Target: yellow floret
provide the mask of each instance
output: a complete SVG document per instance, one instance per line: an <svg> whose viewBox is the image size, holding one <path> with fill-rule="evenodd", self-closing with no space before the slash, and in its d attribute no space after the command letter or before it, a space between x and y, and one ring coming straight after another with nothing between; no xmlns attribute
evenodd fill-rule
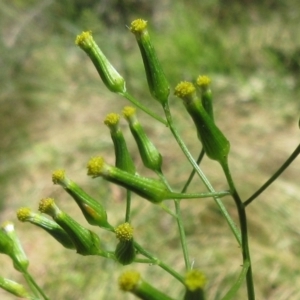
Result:
<svg viewBox="0 0 300 300"><path fill-rule="evenodd" d="M88 173L86 174L93 176L97 176L101 175L101 172L103 168L104 164L104 159L102 157L98 156L96 157L91 158L87 165Z"/></svg>
<svg viewBox="0 0 300 300"><path fill-rule="evenodd" d="M130 291L134 290L140 280L140 274L136 271L125 271L119 278L119 286L121 290L126 291Z"/></svg>
<svg viewBox="0 0 300 300"><path fill-rule="evenodd" d="M65 170L61 169L57 170L52 173L52 182L55 184L57 184L63 180L64 180L65 176Z"/></svg>
<svg viewBox="0 0 300 300"><path fill-rule="evenodd" d="M55 203L53 198L45 198L41 200L40 199L39 206L39 211L43 213L47 213L47 211L51 210L53 206Z"/></svg>
<svg viewBox="0 0 300 300"><path fill-rule="evenodd" d="M179 97L182 98L187 96L190 95L195 92L195 87L191 82L183 81L184 82L180 82L175 88L175 90L174 94Z"/></svg>
<svg viewBox="0 0 300 300"><path fill-rule="evenodd" d="M131 24L131 25L130 29L132 33L139 33L143 31L147 26L147 21L140 19L136 19L138 20L134 20Z"/></svg>
<svg viewBox="0 0 300 300"><path fill-rule="evenodd" d="M204 288L204 287L206 283L206 278L202 272L198 270L191 270L187 272L185 279L185 285L187 286L188 290L193 291Z"/></svg>
<svg viewBox="0 0 300 300"><path fill-rule="evenodd" d="M121 116L115 113L111 113L107 115L104 121L104 125L105 124L108 126L112 125L116 125L119 121L120 117Z"/></svg>
<svg viewBox="0 0 300 300"><path fill-rule="evenodd" d="M83 32L79 35L77 35L75 42L76 45L80 46L80 47L84 45L89 41L93 39L92 35L92 31L85 31Z"/></svg>
<svg viewBox="0 0 300 300"><path fill-rule="evenodd" d="M197 81L197 85L199 85L201 87L206 87L210 85L211 81L211 80L208 76L204 75L202 76L198 76L196 83Z"/></svg>
<svg viewBox="0 0 300 300"><path fill-rule="evenodd" d="M133 237L133 227L127 222L120 225L115 229L116 237L121 241L128 241L132 239Z"/></svg>
<svg viewBox="0 0 300 300"><path fill-rule="evenodd" d="M124 117L127 118L128 118L135 114L136 110L134 107L126 106L125 108L124 106L123 113Z"/></svg>
<svg viewBox="0 0 300 300"><path fill-rule="evenodd" d="M31 209L26 207L21 207L23 208L18 209L17 213L17 217L19 221L24 222L28 220L29 217L30 219L31 213Z"/></svg>

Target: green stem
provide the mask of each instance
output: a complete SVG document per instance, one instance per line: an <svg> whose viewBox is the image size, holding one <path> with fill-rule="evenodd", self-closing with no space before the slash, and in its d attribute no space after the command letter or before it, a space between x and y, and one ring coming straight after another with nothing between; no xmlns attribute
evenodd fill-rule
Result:
<svg viewBox="0 0 300 300"><path fill-rule="evenodd" d="M169 266L161 261L155 257L149 252L136 242L134 240L134 244L137 251L146 257L150 259L153 263L154 264L159 266L183 284L185 284L184 282L184 278L177 272Z"/></svg>
<svg viewBox="0 0 300 300"><path fill-rule="evenodd" d="M215 192L217 191L212 192L200 193L190 193L184 194L186 193L180 193L172 192L171 197L173 197L169 199L165 199L165 201L175 199L180 199L178 200L185 199L199 199L213 197L222 197L226 196L231 195L231 192L227 190L223 191Z"/></svg>
<svg viewBox="0 0 300 300"><path fill-rule="evenodd" d="M168 125L166 121L164 119L157 115L152 111L145 106L143 105L131 95L126 91L127 92L121 93L119 94L124 97L137 107L139 108L146 113L161 123L167 126Z"/></svg>
<svg viewBox="0 0 300 300"><path fill-rule="evenodd" d="M247 273L250 263L248 262L245 263L244 263L240 274L237 280L234 284L222 299L223 300L229 300L233 299L233 298L237 292L240 288L242 284L243 283Z"/></svg>
<svg viewBox="0 0 300 300"><path fill-rule="evenodd" d="M257 191L244 202L245 207L246 206L248 205L256 198L276 180L285 170L295 159L299 154L300 152L300 144L299 144L290 156L277 171L273 174L271 178L264 183Z"/></svg>
<svg viewBox="0 0 300 300"><path fill-rule="evenodd" d="M38 293L42 296L44 300L49 300L49 298L45 295L43 291L38 285L30 274L26 271L24 272L23 273L23 274L26 280L31 287L32 285L37 292L38 290ZM33 289L33 291L36 297L36 294Z"/></svg>
<svg viewBox="0 0 300 300"><path fill-rule="evenodd" d="M181 193L185 193L187 190L187 189L191 182L194 177L194 176L196 173L195 169L193 168L189 177L187 181L182 189ZM203 148L202 148L200 153L196 161L196 162L198 166L201 162L205 154L205 152Z"/></svg>
<svg viewBox="0 0 300 300"><path fill-rule="evenodd" d="M126 206L125 221L126 222L130 223L130 218L131 202L131 191L127 190L126 195Z"/></svg>
<svg viewBox="0 0 300 300"><path fill-rule="evenodd" d="M176 219L179 232L180 240L184 258L186 270L190 270L191 268L191 264L190 262L188 249L186 240L186 236L185 232L182 218L181 214L180 205L180 200L178 199L174 199L174 202L176 214ZM162 173L163 172L157 172L157 173L161 180L165 183L167 187L171 190L171 188L166 179Z"/></svg>
<svg viewBox="0 0 300 300"><path fill-rule="evenodd" d="M231 175L227 160L221 164L228 183L234 200L236 205L238 214L241 231L242 244L241 245L242 249L243 265L249 264L246 276L247 288L248 296L248 300L255 300L255 295L253 278L252 271L251 260L249 248L247 223L246 208L243 203L235 187L235 185Z"/></svg>
<svg viewBox="0 0 300 300"><path fill-rule="evenodd" d="M210 192L215 192L215 191L210 183L188 150L177 131L174 125L168 104L167 103L164 107L165 114L171 131L178 144L187 158L206 187ZM221 212L221 213L226 220L238 243L241 245L241 236L239 231L234 222L230 216L222 202L218 197L214 197L214 199L219 208Z"/></svg>

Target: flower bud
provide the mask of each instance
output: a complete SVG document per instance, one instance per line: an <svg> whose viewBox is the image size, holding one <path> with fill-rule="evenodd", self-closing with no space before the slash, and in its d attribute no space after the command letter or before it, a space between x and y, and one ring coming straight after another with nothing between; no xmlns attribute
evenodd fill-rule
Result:
<svg viewBox="0 0 300 300"><path fill-rule="evenodd" d="M137 174L133 175L110 165L106 164L101 156L91 158L87 165L88 175L94 178L98 177L102 177L109 181L117 184L126 188L127 189L132 191L153 203L158 204L164 200L175 199L192 199L212 197L216 196L221 197L228 195L230 195L230 191L213 192L215 193L207 192L209 193L191 194L171 192L165 184L161 181L155 179L143 177Z"/></svg>
<svg viewBox="0 0 300 300"><path fill-rule="evenodd" d="M120 289L126 292L130 292L136 296L141 299L150 300L171 300L173 299L158 290L143 280L142 279L140 275L137 271L125 271L119 278L119 285Z"/></svg>
<svg viewBox="0 0 300 300"><path fill-rule="evenodd" d="M161 172L162 160L162 156L154 145L149 139L140 123L139 122L135 113L136 109L132 107L125 107L123 110L123 114L129 124L131 132L135 140L139 150L140 155L142 159L144 166L152 170L157 172Z"/></svg>
<svg viewBox="0 0 300 300"><path fill-rule="evenodd" d="M192 118L197 129L198 133L198 137L202 143L204 149L208 157L219 162L223 167L227 162L227 160L230 148L230 144L229 142L211 118L204 109L202 105L200 100L197 98L195 86L189 82L181 82L176 86L175 91L175 95L183 99L184 104L188 112Z"/></svg>
<svg viewBox="0 0 300 300"><path fill-rule="evenodd" d="M204 300L205 298L203 289L206 283L206 279L203 273L197 270L191 270L187 272L185 279L186 290L184 298L184 300Z"/></svg>
<svg viewBox="0 0 300 300"><path fill-rule="evenodd" d="M0 276L0 288L1 288L14 295L18 297L28 299L32 299L31 295L28 292L23 285L20 284L14 281L4 278Z"/></svg>
<svg viewBox="0 0 300 300"><path fill-rule="evenodd" d="M82 255L102 255L102 251L100 247L100 240L97 234L85 228L78 223L72 218L64 212L59 209L51 198L47 198L41 200L39 204L39 211L46 214L50 215L67 233L75 246L78 253Z"/></svg>
<svg viewBox="0 0 300 300"><path fill-rule="evenodd" d="M13 250L10 255L11 259L13 260L14 268L20 272L24 273L27 269L29 264L29 261L25 253L18 237L14 229L14 224L10 222L5 222L2 226L2 228L1 228L12 241L13 243Z"/></svg>
<svg viewBox="0 0 300 300"><path fill-rule="evenodd" d="M124 79L120 75L114 68L107 59L98 46L94 40L92 36L91 31L86 31L77 36L75 43L89 56L97 70L103 82L106 86L111 92L118 93L122 94L126 92L126 88Z"/></svg>
<svg viewBox="0 0 300 300"><path fill-rule="evenodd" d="M29 222L43 229L47 232L55 239L66 248L69 249L75 249L75 247L72 241L67 233L55 222L47 218L45 215L32 212L29 208L20 208L17 212L17 218L22 222Z"/></svg>
<svg viewBox="0 0 300 300"><path fill-rule="evenodd" d="M114 144L116 163L115 161L115 166L120 169L129 173L134 174L136 173L136 169L133 161L129 153L125 139L121 130L119 126L119 122L120 116L117 114L111 113L106 116L104 123L109 127L111 135Z"/></svg>
<svg viewBox="0 0 300 300"><path fill-rule="evenodd" d="M109 181L115 183L124 187L127 189L132 191L151 202L155 203L159 203L164 200L173 198L174 193L170 192L170 191L163 182L150 178L143 177L136 174L134 175L107 164L102 157L92 157L88 163L87 167L88 171L88 175L94 178L99 176L104 178Z"/></svg>
<svg viewBox="0 0 300 300"><path fill-rule="evenodd" d="M116 236L119 240L119 242L116 248L115 252L115 256L118 262L124 265L127 265L131 263L135 259L136 253L134 245L133 236L133 228L129 223L125 223L120 225L115 229Z"/></svg>
<svg viewBox="0 0 300 300"><path fill-rule="evenodd" d="M2 228L0 231L0 253L7 254L5 255L11 256L13 252L14 247L13 242L9 236L6 233Z"/></svg>
<svg viewBox="0 0 300 300"><path fill-rule="evenodd" d="M137 19L131 23L130 31L135 35L142 57L147 78L149 90L154 99L158 100L163 106L167 103L170 90L169 85L164 72L160 63L157 57L156 52L152 44L147 28L147 22L141 19Z"/></svg>
<svg viewBox="0 0 300 300"><path fill-rule="evenodd" d="M212 97L212 93L210 87L211 79L207 76L203 75L205 76L198 76L196 83L200 87L201 91L201 100L203 107L212 120L214 120L213 104Z"/></svg>
<svg viewBox="0 0 300 300"><path fill-rule="evenodd" d="M52 173L52 180L54 184L58 184L62 186L73 199L74 199L81 210L85 218L89 224L112 230L113 228L107 221L107 215L106 211L102 205L97 201L90 196L84 191L74 182L67 178L64 170L58 170Z"/></svg>

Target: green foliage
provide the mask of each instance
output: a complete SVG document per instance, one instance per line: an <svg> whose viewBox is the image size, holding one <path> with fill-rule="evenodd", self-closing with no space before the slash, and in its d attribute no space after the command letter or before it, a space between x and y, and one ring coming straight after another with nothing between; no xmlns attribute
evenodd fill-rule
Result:
<svg viewBox="0 0 300 300"><path fill-rule="evenodd" d="M50 184L35 185L40 179L57 167L78 164L71 170L76 173L83 168L85 159L100 151L108 152L112 149L108 137L95 142L95 135L88 128L95 127L103 110L103 102L109 111L119 109L127 102L114 101L99 83L96 73L89 61L74 48L73 37L82 30L91 29L95 32L95 38L127 81L127 87L145 104L150 104L154 111L158 111L159 105L149 100L142 64L132 38L120 24L129 25L129 4L124 14L115 11L115 1L110 1L103 15L96 9L99 2L94 2L83 8L88 2L58 1L38 12L36 16L23 26L20 34L14 37L8 34L21 27L18 21L35 11L39 1L13 1L11 5L1 4L0 24L7 30L0 44L2 56L0 63L2 70L0 80L3 88L0 93L1 109L2 163L0 172L1 188L1 199L7 199L7 207L17 207L13 199L19 198L28 203L41 194L39 190ZM271 1L259 6L244 0L241 7L237 1L230 1L231 5L218 1L204 1L200 4L194 1L186 1L184 5L179 1L174 1L167 8L173 17L163 22L157 17L151 35L172 88L180 78L191 80L200 73L209 73L214 80L215 100L225 102L216 104L217 117L221 109L238 112L241 118L247 118L263 106L275 111L275 117L283 120L279 128L293 123L299 106L297 84L298 72L297 47L299 40L297 32L299 17L295 9L297 1ZM111 273L119 273L119 268L113 263L103 259L94 259L95 264L77 260L75 255L69 259L79 266L74 274L64 273L64 280L70 286L48 293L56 299L94 299L88 288L93 280L87 280L81 272L97 275L99 270L92 270L95 265ZM195 240L206 240L204 229L196 228L194 221L199 227L212 228L212 234L227 236L219 212L213 205L204 199L194 216L183 203L188 237L196 244ZM176 231L170 234L170 220L156 208L145 205L141 231L149 242L151 251L157 251L155 232L166 230L166 239L158 245L169 247L169 251L180 245L176 239ZM229 290L238 273L230 270L220 285L218 272L210 274L209 295L215 295L215 299L222 299L214 291L214 282L222 291ZM271 293L280 293L279 287L299 275L291 263L285 270L282 278L274 279L274 291L270 286L264 289L262 298ZM42 143L32 146L40 138L48 139L45 118L63 126L57 130L50 147ZM111 202L113 198L107 192L117 193L108 186L102 187L88 181L85 188ZM172 175L176 187L183 183L182 173L190 170L186 163L178 162L178 170ZM148 134L155 140L155 136L166 138L165 131L156 131L158 125L151 125L146 116L144 125ZM187 116L178 127L186 136L188 145L197 138L183 128L192 128ZM50 291L53 282L63 272L51 270L45 280L45 290ZM153 267L142 273L153 284L151 277L163 278L163 273L156 274ZM210 257L214 257L221 267L225 262L224 253L212 253ZM246 135L251 135L252 128L241 122L239 128ZM175 111L180 104L174 101L174 117L182 119L182 112ZM104 290L115 292L115 283L106 283ZM24 180L24 174L40 169L40 173ZM61 120L74 124L78 121L78 127L65 127ZM274 258L262 263L265 267L274 266ZM132 217L136 217L141 208L133 206ZM70 132L71 142L60 143ZM86 110L91 102L96 116ZM245 180L240 181L241 190L249 188L243 183L247 179L245 174ZM108 249L112 249L115 244L106 239ZM172 294L172 287L165 290L163 282L160 289ZM174 157L166 160L164 167L169 166ZM222 126L226 120L218 118L217 123ZM72 286L78 286L81 294L72 290ZM69 145L80 139L79 147ZM74 118L76 109L83 114ZM85 129L84 135L77 131L81 127ZM157 12L154 7L151 15L158 16ZM234 109L231 100L231 96L237 105ZM197 247L194 251L195 258L199 255ZM149 222L155 224L151 230L148 226ZM233 250L226 255L235 257ZM234 206L229 204L229 210L233 212ZM259 231L269 237L273 232L267 235L264 230ZM297 253L297 243L292 248ZM171 281L171 286L175 286L177 281ZM121 219L114 206L114 213ZM82 123L84 113L87 119ZM201 265L201 258L195 262ZM253 148L258 147L254 140ZM282 220L290 217L288 213ZM243 288L240 295L245 296ZM175 268L183 269L180 264ZM150 11L144 4L145 11ZM262 125L262 130L269 130ZM19 185L19 192L14 188ZM58 135L65 130L66 134ZM215 243L219 241L211 237ZM259 274L257 278L265 278Z"/></svg>

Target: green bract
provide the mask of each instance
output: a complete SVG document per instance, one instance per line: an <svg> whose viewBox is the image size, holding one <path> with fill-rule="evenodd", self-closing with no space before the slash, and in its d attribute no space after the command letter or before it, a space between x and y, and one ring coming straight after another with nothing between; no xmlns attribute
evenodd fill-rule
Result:
<svg viewBox="0 0 300 300"><path fill-rule="evenodd" d="M148 300L171 300L173 299L158 290L143 280L138 272L134 271L125 271L119 278L119 285L121 290L128 292L130 292L138 297L138 298Z"/></svg>
<svg viewBox="0 0 300 300"><path fill-rule="evenodd" d="M162 67L158 59L154 48L151 41L150 36L147 29L147 22L141 19L137 19L131 23L130 31L135 35L142 57L147 78L149 89L152 96L163 105L167 103L170 91L169 84Z"/></svg>
<svg viewBox="0 0 300 300"><path fill-rule="evenodd" d="M66 177L64 170L58 170L52 173L52 179L54 184L60 184L75 201L80 208L82 212L89 224L109 229L113 229L113 227L108 223L107 218L107 214L105 208L97 201L90 196L75 183Z"/></svg>
<svg viewBox="0 0 300 300"><path fill-rule="evenodd" d="M41 228L47 232L55 239L66 248L69 249L75 249L75 247L73 243L67 233L55 222L46 217L45 215L32 212L29 208L20 208L17 212L17 216L20 221L23 222L29 222Z"/></svg>
<svg viewBox="0 0 300 300"><path fill-rule="evenodd" d="M30 299L31 297L27 290L26 290L24 286L16 282L0 276L0 287L10 293L18 297L26 299Z"/></svg>
<svg viewBox="0 0 300 300"><path fill-rule="evenodd" d="M102 157L94 157L89 161L87 166L89 175L95 178L100 176L111 182L115 183L124 187L127 189L132 191L151 202L155 203L159 203L164 200L173 198L173 195L167 187L161 181L150 178L143 177L136 174L134 175L109 165L105 163Z"/></svg>
<svg viewBox="0 0 300 300"><path fill-rule="evenodd" d="M114 145L115 155L116 160L115 165L118 168L129 173L134 174L136 173L136 169L133 161L128 150L127 145L122 132L119 126L119 122L120 116L116 114L112 113L107 115L104 122L110 129L111 137L113 141Z"/></svg>
<svg viewBox="0 0 300 300"><path fill-rule="evenodd" d="M188 112L192 118L197 129L198 136L208 157L219 162L222 166L226 164L230 148L230 144L224 135L216 125L212 119L205 110L201 102L198 98L196 94L196 90L193 84L189 82L181 82L176 86L175 91L175 95L183 99L183 102Z"/></svg>
<svg viewBox="0 0 300 300"><path fill-rule="evenodd" d="M14 224L10 222L7 222L3 224L2 229L8 237L12 240L13 244L13 250L10 255L13 261L14 267L14 268L20 272L26 272L27 269L29 264L29 261L25 253L18 237L14 229Z"/></svg>
<svg viewBox="0 0 300 300"><path fill-rule="evenodd" d="M210 87L211 80L209 77L205 76L198 76L197 81L197 85L200 87L201 91L201 101L204 108L208 115L214 120L213 104L212 97L212 93Z"/></svg>
<svg viewBox="0 0 300 300"><path fill-rule="evenodd" d="M103 82L109 90L113 92L122 94L126 92L126 88L125 81L120 75L114 68L102 52L94 40L92 36L91 31L86 31L77 36L75 42L81 49L85 51L92 61L98 72Z"/></svg>
<svg viewBox="0 0 300 300"><path fill-rule="evenodd" d="M46 199L42 199L39 204L39 210L44 213L48 214L66 231L76 248L77 252L82 255L101 255L102 251L100 247L100 240L98 236L92 231L85 228L68 215L60 210L55 204L53 199L48 198Z"/></svg>
<svg viewBox="0 0 300 300"><path fill-rule="evenodd" d="M125 107L123 110L123 114L129 124L131 132L135 140L139 150L140 155L142 159L144 166L154 171L161 172L162 160L162 156L154 145L150 140L138 120L135 113L136 109L132 107Z"/></svg>

